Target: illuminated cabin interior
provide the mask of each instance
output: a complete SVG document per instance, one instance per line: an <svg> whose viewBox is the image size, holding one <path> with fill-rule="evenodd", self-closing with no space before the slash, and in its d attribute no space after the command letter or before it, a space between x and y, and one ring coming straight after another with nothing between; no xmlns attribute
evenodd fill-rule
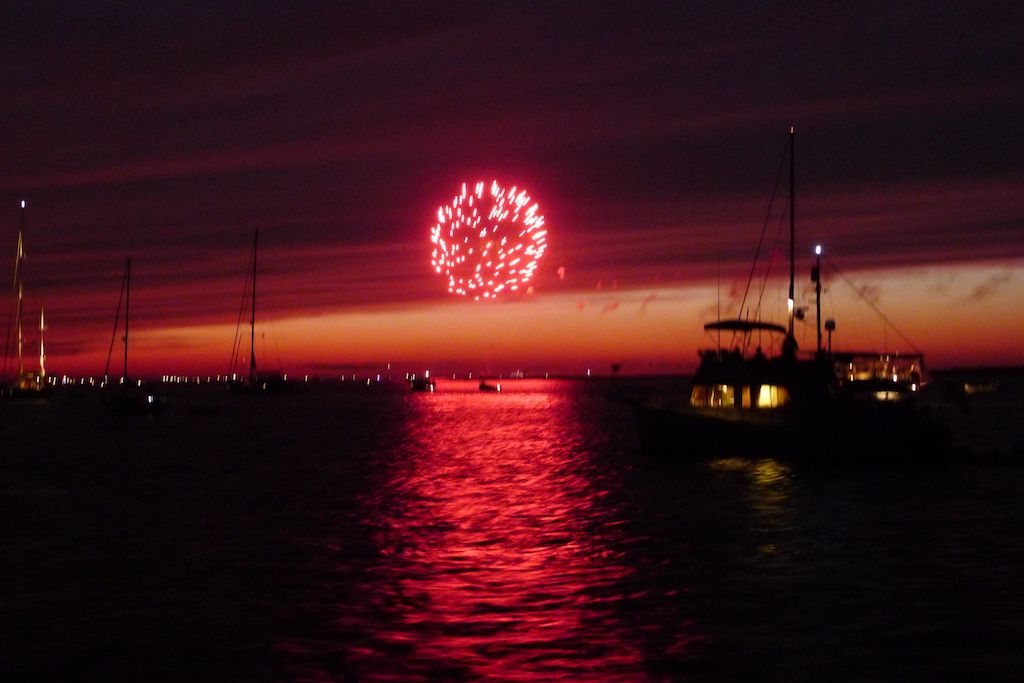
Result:
<svg viewBox="0 0 1024 683"><path fill-rule="evenodd" d="M691 395L690 404L697 407L752 408L777 408L788 404L790 399L788 390L783 386L763 384L750 386L746 385L732 386L723 384L709 385L698 384L694 386Z"/></svg>
<svg viewBox="0 0 1024 683"><path fill-rule="evenodd" d="M704 330L718 334L716 348L701 351L702 362L695 376L689 404L694 407L710 408L772 409L789 405L792 399L789 388L777 382L786 375L769 369L779 358L771 359L762 352L762 344L772 352L783 349L779 340L785 338L786 328L771 323L743 320L729 320L706 324ZM723 348L720 337L724 333L731 336L731 349ZM745 352L752 344L757 344L756 352L748 356Z"/></svg>

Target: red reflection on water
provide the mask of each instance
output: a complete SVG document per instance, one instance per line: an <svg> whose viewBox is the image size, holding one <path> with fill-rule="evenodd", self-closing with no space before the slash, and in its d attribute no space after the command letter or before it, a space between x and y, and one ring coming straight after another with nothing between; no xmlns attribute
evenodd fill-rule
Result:
<svg viewBox="0 0 1024 683"><path fill-rule="evenodd" d="M392 467L380 508L378 547L393 559L389 580L374 582L372 589L390 588L381 599L400 612L400 623L377 635L392 647L399 642L412 649L410 658L426 662L446 662L473 677L492 677L500 680L579 679L597 675L603 680L642 680L641 653L615 609L623 598L619 582L631 572L614 549L619 527L614 510L601 502L607 492L594 474L572 401L565 395L546 391L495 395L440 392L409 397L413 403L403 460Z"/></svg>

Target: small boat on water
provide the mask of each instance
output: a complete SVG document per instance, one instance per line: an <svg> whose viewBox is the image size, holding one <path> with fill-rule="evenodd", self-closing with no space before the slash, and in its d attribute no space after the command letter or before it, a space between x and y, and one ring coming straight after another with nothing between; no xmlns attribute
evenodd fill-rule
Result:
<svg viewBox="0 0 1024 683"><path fill-rule="evenodd" d="M818 315L817 347L811 354L800 353L793 326L798 314L794 302L795 276L795 220L793 216L793 134L791 130L788 151L790 166L790 275L787 325L743 319L713 321L703 327L716 338L715 346L699 351L700 361L688 396L648 396L631 402L641 445L646 452L680 458L704 458L745 456L811 460L896 461L939 458L948 451L952 433L940 414L922 405L920 391L927 380L922 353L832 352L831 345L832 320L825 323L830 336L827 348L822 343L820 255L812 271Z"/></svg>
<svg viewBox="0 0 1024 683"><path fill-rule="evenodd" d="M415 392L431 392L435 391L436 384L435 380L429 377L429 373L424 374L426 375L420 376L412 375L408 377L411 390Z"/></svg>
<svg viewBox="0 0 1024 683"><path fill-rule="evenodd" d="M497 383L493 384L488 384L485 380L481 380L479 384L479 390L482 392L494 392L496 393L501 392L501 385Z"/></svg>
<svg viewBox="0 0 1024 683"><path fill-rule="evenodd" d="M1003 387L1000 381L995 380L980 382L965 382L963 386L964 393L968 395L993 394L1002 391Z"/></svg>
<svg viewBox="0 0 1024 683"><path fill-rule="evenodd" d="M236 365L240 355L241 341L241 322L248 307L249 315L249 366L247 375L239 378L235 374L228 384L232 391L247 393L287 393L293 389L293 384L282 373L274 371L268 372L258 371L255 352L256 298L258 242L258 229L254 234L250 273L247 276L242 307L236 332L231 362L232 368Z"/></svg>
<svg viewBox="0 0 1024 683"><path fill-rule="evenodd" d="M167 397L148 381L130 378L128 371L129 347L129 322L130 302L131 258L128 257L126 264L110 348L104 375L104 380L101 390L101 397L106 410L111 413L124 414L157 414L167 405ZM110 378L110 363L119 328L121 307L122 301L124 305L123 352L123 370L120 378Z"/></svg>

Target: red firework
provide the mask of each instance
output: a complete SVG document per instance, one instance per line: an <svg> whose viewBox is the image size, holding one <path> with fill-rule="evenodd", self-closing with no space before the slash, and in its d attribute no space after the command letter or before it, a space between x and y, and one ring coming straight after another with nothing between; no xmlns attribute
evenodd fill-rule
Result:
<svg viewBox="0 0 1024 683"><path fill-rule="evenodd" d="M438 223L432 228L431 237L433 244L432 263L436 272L447 278L450 292L479 299L495 297L501 293L518 291L534 275L538 261L546 250L544 220L526 192L515 187L506 190L495 181L488 186L479 181L471 191L466 184L449 205L438 207Z"/></svg>

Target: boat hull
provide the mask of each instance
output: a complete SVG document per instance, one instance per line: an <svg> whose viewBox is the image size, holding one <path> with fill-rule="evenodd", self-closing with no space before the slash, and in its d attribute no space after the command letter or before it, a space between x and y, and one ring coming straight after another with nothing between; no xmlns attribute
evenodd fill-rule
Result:
<svg viewBox="0 0 1024 683"><path fill-rule="evenodd" d="M167 397L154 388L143 386L128 386L120 385L104 388L102 395L102 402L107 412L114 414L132 414L155 415L161 412L166 407Z"/></svg>
<svg viewBox="0 0 1024 683"><path fill-rule="evenodd" d="M653 456L677 459L711 459L725 457L767 457L795 461L825 462L846 461L881 462L907 462L945 459L949 453L952 434L944 422L911 406L845 405L840 408L801 412L781 410L725 409L696 408L681 402L649 401L633 402L632 407L642 451Z"/></svg>
<svg viewBox="0 0 1024 683"><path fill-rule="evenodd" d="M414 392L433 392L435 389L435 384L434 380L421 378L418 378L410 380L410 389Z"/></svg>
<svg viewBox="0 0 1024 683"><path fill-rule="evenodd" d="M252 394L282 394L291 393L295 388L292 382L279 374L271 374L269 375L260 375L240 381L233 381L228 383L229 388L233 393Z"/></svg>

